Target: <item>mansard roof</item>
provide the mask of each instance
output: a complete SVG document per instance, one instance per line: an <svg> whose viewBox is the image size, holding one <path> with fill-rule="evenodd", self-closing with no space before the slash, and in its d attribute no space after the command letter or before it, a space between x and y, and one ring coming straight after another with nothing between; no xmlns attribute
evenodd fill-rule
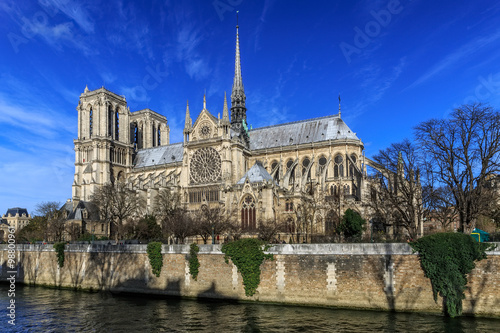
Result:
<svg viewBox="0 0 500 333"><path fill-rule="evenodd" d="M134 161L134 167L137 168L176 163L181 162L183 158L183 154L184 150L183 143L176 143L168 145L144 149L138 151Z"/></svg>
<svg viewBox="0 0 500 333"><path fill-rule="evenodd" d="M27 217L28 216L28 212L26 208L14 207L16 208L10 208L8 209L6 214L5 214L8 218L9 214L13 217L17 214L19 214L19 216L22 216L24 213Z"/></svg>
<svg viewBox="0 0 500 333"><path fill-rule="evenodd" d="M346 139L355 140L359 140L355 133L346 125L339 115L321 117L264 127L253 129L248 132L250 137L250 150L266 149L283 146L288 146L332 140L342 140Z"/></svg>
<svg viewBox="0 0 500 333"><path fill-rule="evenodd" d="M256 162L245 174L237 183L238 184L244 184L247 178L248 178L250 183L269 181L272 182L273 180L272 176L268 173L268 171L264 168L260 162Z"/></svg>

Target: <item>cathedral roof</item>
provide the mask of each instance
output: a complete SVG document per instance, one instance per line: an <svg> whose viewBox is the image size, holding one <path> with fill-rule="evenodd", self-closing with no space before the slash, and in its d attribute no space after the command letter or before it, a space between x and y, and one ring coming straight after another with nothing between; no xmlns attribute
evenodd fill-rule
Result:
<svg viewBox="0 0 500 333"><path fill-rule="evenodd" d="M245 174L237 183L238 184L244 184L247 177L251 183L269 181L273 181L272 177L264 167L258 162L256 162Z"/></svg>
<svg viewBox="0 0 500 333"><path fill-rule="evenodd" d="M281 124L253 129L248 132L250 139L250 150L266 149L283 146L289 146L331 140L345 140L343 139L359 140L355 133L350 129L338 115L328 116Z"/></svg>
<svg viewBox="0 0 500 333"><path fill-rule="evenodd" d="M80 201L74 211L73 211L68 215L67 219L70 220L81 220L84 218L83 215L83 211L87 209L87 217L84 219L89 220L98 221L99 219L99 211L97 207L92 202L84 201Z"/></svg>
<svg viewBox="0 0 500 333"><path fill-rule="evenodd" d="M134 167L137 168L159 165L171 164L172 163L181 162L183 158L183 151L184 153L183 143L175 143L173 144L146 149L142 149L138 151L134 161Z"/></svg>

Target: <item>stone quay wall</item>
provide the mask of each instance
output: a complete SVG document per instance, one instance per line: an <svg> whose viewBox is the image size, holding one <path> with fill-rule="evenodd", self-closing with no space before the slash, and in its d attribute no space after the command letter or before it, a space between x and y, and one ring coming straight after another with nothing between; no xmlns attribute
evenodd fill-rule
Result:
<svg viewBox="0 0 500 333"><path fill-rule="evenodd" d="M200 245L199 259L200 265L197 281L190 276L188 260L189 245L163 245L163 266L160 277L153 276L146 251L146 245L66 245L64 267L59 268L53 245L44 245L17 245L15 253L16 273L16 282L35 285L92 290L108 290L115 293L124 292L175 296L226 299L318 306L397 311L442 312L442 298L434 302L430 280L425 277L418 258L407 244L286 244L274 246L267 251L274 255L274 260L264 262L261 266L261 281L256 294L250 298L245 295L241 274L230 260L227 265L219 245ZM463 304L465 314L500 317L500 245L496 250L488 253L488 259L476 263L476 267L469 275L469 282ZM0 245L1 281L6 282L9 274L7 245Z"/></svg>

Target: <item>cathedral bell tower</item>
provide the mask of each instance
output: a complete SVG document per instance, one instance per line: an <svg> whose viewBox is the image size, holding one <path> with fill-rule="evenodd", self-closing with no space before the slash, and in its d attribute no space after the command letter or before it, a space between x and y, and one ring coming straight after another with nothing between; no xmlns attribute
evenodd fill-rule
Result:
<svg viewBox="0 0 500 333"><path fill-rule="evenodd" d="M231 129L239 135L248 146L249 143L248 130L246 120L246 108L245 104L246 98L243 85L241 71L240 51L239 44L239 26L237 23L236 28L236 44L235 67L235 72L232 89L231 98Z"/></svg>
<svg viewBox="0 0 500 333"><path fill-rule="evenodd" d="M103 87L99 89L91 91L86 87L83 94L81 94L77 108L78 114L78 138L74 140L75 150L75 173L72 188L72 195L74 200L89 200L97 187L110 182L114 184L115 180L124 179L126 173L132 162L133 147L131 143L129 126L130 120L130 114L125 97L114 94Z"/></svg>

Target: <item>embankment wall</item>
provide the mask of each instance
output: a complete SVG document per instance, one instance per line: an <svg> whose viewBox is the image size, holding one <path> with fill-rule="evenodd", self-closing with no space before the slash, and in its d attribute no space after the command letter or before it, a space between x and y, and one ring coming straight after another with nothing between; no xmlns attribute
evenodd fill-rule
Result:
<svg viewBox="0 0 500 333"><path fill-rule="evenodd" d="M17 245L15 253L16 282L57 287L178 296L231 299L305 305L407 311L442 312L442 300L434 301L430 281L424 275L418 258L407 244L293 244L276 245L267 251L274 255L274 260L264 262L261 266L261 282L256 294L251 297L245 296L241 275L230 261L226 264L219 245L201 245L198 256L200 263L198 279L194 281L189 273L188 259L189 245L163 245L163 267L159 278L152 274L145 245L66 245L64 267L58 267L55 251L51 245ZM470 273L466 297L463 303L464 313L500 317L500 245L496 250L488 253L488 259L476 263L476 268ZM4 282L12 270L7 266L8 252L7 245L0 245L1 278Z"/></svg>

